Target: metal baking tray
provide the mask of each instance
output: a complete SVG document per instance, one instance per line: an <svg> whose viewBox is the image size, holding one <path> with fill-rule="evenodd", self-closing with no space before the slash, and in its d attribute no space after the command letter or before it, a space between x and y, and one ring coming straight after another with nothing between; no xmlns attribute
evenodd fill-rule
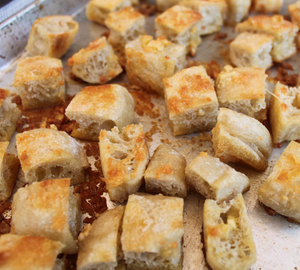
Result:
<svg viewBox="0 0 300 270"><path fill-rule="evenodd" d="M68 94L74 95L87 85L72 81L69 77L70 69L67 63L68 58L107 31L105 27L87 20L84 7L88 0L77 0L55 1L46 0L34 2L31 7L24 10L0 25L0 67L0 87L16 92L13 86L14 75L17 59L26 55L24 50L32 23L36 18L54 14L71 14L80 25L79 31L70 49L62 59L64 68ZM273 149L268 168L265 172L261 173L239 166L230 163L234 168L246 174L251 180L251 188L244 195L253 232L253 235L257 250L257 261L250 269L276 270L300 269L300 228L298 224L290 223L282 216L269 216L257 199L257 191L259 187L269 175L276 162L288 143L284 143L282 148ZM211 133L200 133L174 137L169 124L164 100L154 95L152 101L155 110L159 110L159 117L151 118L146 114L142 116L135 114L135 123L142 123L149 139L148 144L151 156L158 145L162 143L168 143L186 157L188 163L202 151L206 151L213 156ZM198 270L207 269L201 243L202 217L204 198L198 194L189 194L185 200L184 211L184 236L183 251L184 255L183 270ZM226 42L214 41L215 34L203 37L203 42L198 48L197 55L188 61L210 62L215 59L222 67L228 63L228 41L237 36L232 27L223 27L221 33L227 33ZM294 66L294 74L300 70L300 54L298 53L286 61ZM146 18L147 25L146 29L148 34L154 35L154 15ZM127 83L126 74L123 73L109 83ZM288 15L287 5L296 1L286 0L282 11L282 15ZM13 137L8 151L15 152L15 138ZM108 207L112 209L116 205L108 200ZM269 90L273 91L274 83L268 83ZM274 67L271 71L271 77L277 73ZM152 0L147 2L154 4Z"/></svg>

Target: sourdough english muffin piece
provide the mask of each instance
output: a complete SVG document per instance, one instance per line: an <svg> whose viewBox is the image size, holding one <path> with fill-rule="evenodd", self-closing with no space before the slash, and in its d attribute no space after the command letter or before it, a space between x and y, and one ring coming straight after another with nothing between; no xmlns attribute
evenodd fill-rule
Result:
<svg viewBox="0 0 300 270"><path fill-rule="evenodd" d="M263 15L256 15L258 16L251 17L236 26L236 30L240 33L246 31L254 33L260 33L269 34L274 37L273 43L273 47L271 53L274 62L281 62L296 53L296 47L294 41L296 34L299 29L296 25L284 19L284 17L280 15L269 16Z"/></svg>
<svg viewBox="0 0 300 270"><path fill-rule="evenodd" d="M206 198L215 200L219 202L230 200L236 197L240 193L242 193L248 190L250 186L250 182L247 176L241 173L236 171L229 166L223 163L217 158L212 157L201 151L200 155L190 162L186 168L185 172L186 176L186 180L189 187L195 190Z"/></svg>
<svg viewBox="0 0 300 270"><path fill-rule="evenodd" d="M163 12L170 8L171 7L175 5L180 4L178 3L182 0L156 0L156 5L157 9L159 12Z"/></svg>
<svg viewBox="0 0 300 270"><path fill-rule="evenodd" d="M145 17L141 13L137 11L131 6L125 8L118 12L112 12L108 14L108 18L105 21L105 25L109 28L110 34L108 38L108 42L116 49L124 50L126 43L135 39L139 36L145 34Z"/></svg>
<svg viewBox="0 0 300 270"><path fill-rule="evenodd" d="M248 16L249 11L251 4L251 0L226 0L227 6L227 13L225 23L229 25L234 25L240 22L246 17Z"/></svg>
<svg viewBox="0 0 300 270"><path fill-rule="evenodd" d="M45 237L28 236L24 236L11 234L5 234L0 236L0 249L1 259L0 270L13 270L17 269L22 270L46 270L55 269L54 267L56 260L57 255L61 252L64 245L58 242L50 240Z"/></svg>
<svg viewBox="0 0 300 270"><path fill-rule="evenodd" d="M129 0L90 0L86 7L86 13L88 20L90 20L98 23L104 25L104 21L108 18L108 14L111 12L117 12L125 8L126 7L131 5L131 1Z"/></svg>
<svg viewBox="0 0 300 270"><path fill-rule="evenodd" d="M282 9L283 0L253 0L252 6L252 10L258 13L280 13L281 7Z"/></svg>
<svg viewBox="0 0 300 270"><path fill-rule="evenodd" d="M253 118L226 108L220 108L216 127L212 130L213 138L212 138L215 155L218 158L223 162L227 163L229 162L245 164L253 168L258 171L264 171L268 165L268 158L270 157L272 150L272 142L270 134L266 127L257 120Z"/></svg>
<svg viewBox="0 0 300 270"><path fill-rule="evenodd" d="M267 76L264 69L261 68L249 67L234 68L230 66L225 66L223 71L218 76L216 82L216 91L220 107L224 107L247 115L257 119L257 120L262 121L267 118L266 91L266 80Z"/></svg>
<svg viewBox="0 0 300 270"><path fill-rule="evenodd" d="M81 214L80 209L80 200L79 196L73 193L73 187L70 188L70 178L64 179L46 180L39 183L34 183L23 188L19 188L13 197L12 210L11 232L19 235L38 236L43 236L55 241L59 241L64 245L63 252L69 254L73 254L77 253L77 238L79 230Z"/></svg>
<svg viewBox="0 0 300 270"><path fill-rule="evenodd" d="M108 43L105 37L102 37L90 43L88 47L77 52L72 57L68 59L68 64L72 69L72 73L83 80L90 83L104 84L118 75L123 71L118 61L118 57L114 53L112 46Z"/></svg>
<svg viewBox="0 0 300 270"><path fill-rule="evenodd" d="M200 13L189 8L179 5L175 5L164 12L160 15L156 17L155 22L156 37L164 36L165 37L172 42L176 44L184 45L187 51L193 56L196 54L197 48L201 41L200 34L201 26L200 21L202 17Z"/></svg>
<svg viewBox="0 0 300 270"><path fill-rule="evenodd" d="M100 133L101 129L105 129L109 130L115 126L122 128L132 123L133 122L135 102L131 95L126 88L116 84L107 85L91 86L86 87L73 98L66 110L66 116L70 119L76 121L76 123L72 132L71 136L82 139L97 141Z"/></svg>
<svg viewBox="0 0 300 270"><path fill-rule="evenodd" d="M79 240L79 249L77 263L77 270L88 270L97 269L114 270L118 266L118 262L123 257L120 238L121 238L121 225L125 207L123 206L119 206L114 209L102 213L92 224L87 224L78 238Z"/></svg>
<svg viewBox="0 0 300 270"><path fill-rule="evenodd" d="M300 200L300 196L299 174L300 166L299 162L300 156L300 144L296 142L292 141L287 147L279 158L275 165L274 169L267 179L258 190L258 199L265 205L271 208L277 212L296 221L300 223L300 213L299 208Z"/></svg>
<svg viewBox="0 0 300 270"><path fill-rule="evenodd" d="M73 20L72 16L62 15L55 15L37 19L33 24L31 30L30 34L26 48L27 51L34 55L41 55L50 57L61 58L67 51L71 45L78 31L79 27L78 23Z"/></svg>
<svg viewBox="0 0 300 270"><path fill-rule="evenodd" d="M267 69L272 66L272 59L271 54L272 46L274 38L272 35L264 34L256 34L247 32L243 32L236 37L230 44L230 59L232 63L238 67L257 67Z"/></svg>
<svg viewBox="0 0 300 270"><path fill-rule="evenodd" d="M198 66L185 69L177 73L172 77L164 79L165 89L165 99L169 114L170 125L171 125L174 135L179 135L192 133L212 129L215 125L218 112L218 102L214 87L214 82L207 74L205 68L202 66Z"/></svg>
<svg viewBox="0 0 300 270"><path fill-rule="evenodd" d="M16 141L18 154L25 177L26 183L31 183L48 179L71 177L71 184L77 184L83 182L85 179L85 170L89 165L85 151L81 145L74 139L64 132L51 129L47 129L41 128L21 133L16 136Z"/></svg>
<svg viewBox="0 0 300 270"><path fill-rule="evenodd" d="M15 74L14 80L14 84L22 100L23 109L34 109L48 107L63 102L66 96L66 92L64 80L63 67L61 60L44 56L34 56L36 57L27 58L19 60Z"/></svg>
<svg viewBox="0 0 300 270"><path fill-rule="evenodd" d="M163 37L159 37L157 40L153 40L153 37L148 35L144 35L126 44L125 49L127 59L126 68L128 79L130 83L138 86L147 91L155 91L163 96L164 94L164 88L163 79L171 76L185 67L186 63L185 46L172 43Z"/></svg>
<svg viewBox="0 0 300 270"><path fill-rule="evenodd" d="M153 155L145 173L144 179L145 177L146 191L149 193L156 194L160 193L167 196L175 196L183 198L187 197L187 189L185 179L185 173L186 161L184 157L176 151L171 148L170 146L161 144L163 145L158 146Z"/></svg>
<svg viewBox="0 0 300 270"><path fill-rule="evenodd" d="M103 181L105 181L108 192L112 201L121 202L127 200L129 195L137 192L143 181L143 177L149 158L148 149L146 143L145 135L143 131L143 127L141 124L137 125L132 124L120 130L115 126L111 131L101 130L99 139L100 155L103 173L105 178Z"/></svg>
<svg viewBox="0 0 300 270"><path fill-rule="evenodd" d="M298 1L293 4L289 5L288 4L288 9L292 22L300 28L300 1ZM296 43L299 50L300 47L300 35L299 31L298 31L296 39Z"/></svg>
<svg viewBox="0 0 300 270"><path fill-rule="evenodd" d="M167 197L160 195L144 195L139 194L135 195L130 195L125 211L123 221L121 241L125 260L128 270L177 270L182 269L182 253L183 221L183 199L174 197Z"/></svg>
<svg viewBox="0 0 300 270"><path fill-rule="evenodd" d="M210 266L214 270L248 270L256 260L256 249L253 239L251 226L248 218L245 203L242 195L240 193L236 198L227 203L218 204L216 201L209 199L205 201L203 213L204 227L204 239L206 254L206 258Z"/></svg>

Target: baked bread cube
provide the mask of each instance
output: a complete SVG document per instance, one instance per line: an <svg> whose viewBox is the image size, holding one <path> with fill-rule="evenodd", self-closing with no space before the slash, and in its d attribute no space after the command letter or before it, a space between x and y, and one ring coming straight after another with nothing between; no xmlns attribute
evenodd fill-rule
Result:
<svg viewBox="0 0 300 270"><path fill-rule="evenodd" d="M77 269L80 270L105 269L114 270L118 265L118 260L122 258L121 240L120 242L121 234L121 225L125 207L123 206L119 206L114 209L102 213L92 224L87 224L79 236L79 249L77 263Z"/></svg>
<svg viewBox="0 0 300 270"><path fill-rule="evenodd" d="M163 12L175 5L180 4L178 3L182 0L156 0L156 5L157 9L159 12Z"/></svg>
<svg viewBox="0 0 300 270"><path fill-rule="evenodd" d="M294 40L299 29L296 25L284 19L284 17L280 15L269 16L263 15L256 15L258 16L251 17L236 26L236 30L240 33L243 32L262 33L266 34L273 35L274 39L271 54L273 61L277 62L281 62L296 53L296 46Z"/></svg>
<svg viewBox="0 0 300 270"><path fill-rule="evenodd" d="M227 203L219 204L215 201L209 199L205 201L203 213L204 227L204 239L207 261L213 270L248 270L256 260L256 251L255 244L253 240L252 231L243 197L240 193L236 198Z"/></svg>
<svg viewBox="0 0 300 270"><path fill-rule="evenodd" d="M16 136L16 140L18 155L25 178L26 183L31 183L41 181L48 179L71 178L71 183L72 185L80 183L85 180L85 170L89 165L85 151L81 145L74 139L64 132L51 129L46 129L42 128L40 129L36 129L21 133Z"/></svg>
<svg viewBox="0 0 300 270"><path fill-rule="evenodd" d="M271 96L269 113L272 132L273 142L275 144L277 144L287 140L295 140L300 139L300 88L286 86L278 82L276 85L272 96Z"/></svg>
<svg viewBox="0 0 300 270"><path fill-rule="evenodd" d="M225 23L228 25L235 25L240 22L246 17L248 16L250 7L251 5L251 0L226 0L227 4L227 13Z"/></svg>
<svg viewBox="0 0 300 270"><path fill-rule="evenodd" d="M167 197L160 195L130 195L125 211L123 221L121 241L125 260L128 270L164 270L162 269L177 270L182 269L181 263L182 259L182 251L183 223L183 199L174 197Z"/></svg>
<svg viewBox="0 0 300 270"><path fill-rule="evenodd" d="M274 38L272 35L264 34L256 34L247 32L243 32L238 35L230 44L230 59L233 64L238 67L257 67L267 69L272 66L272 59L271 54L272 46Z"/></svg>
<svg viewBox="0 0 300 270"><path fill-rule="evenodd" d="M201 41L200 34L201 26L200 21L202 17L200 13L189 8L179 5L175 5L164 12L155 19L156 37L164 36L165 37L172 42L176 44L180 44L185 46L187 51L193 56L196 54L197 48Z"/></svg>
<svg viewBox="0 0 300 270"><path fill-rule="evenodd" d="M208 199L212 199L218 202L226 201L230 200L234 198L240 193L247 191L250 187L250 182L247 176L241 173L236 171L229 166L223 163L217 158L212 157L208 155L204 152L201 152L199 156L198 156L188 164L185 171L186 179L188 185L191 189L196 191Z"/></svg>
<svg viewBox="0 0 300 270"><path fill-rule="evenodd" d="M136 85L147 91L155 91L164 97L164 88L163 79L171 76L185 67L186 61L185 46L172 43L163 37L160 37L154 41L152 36L144 35L126 44L125 51L127 60L126 65L126 70L129 82L134 85Z"/></svg>
<svg viewBox="0 0 300 270"><path fill-rule="evenodd" d="M108 192L112 201L121 202L127 200L129 195L136 193L143 183L143 176L149 160L149 155L144 132L141 124L137 125L132 124L119 131L118 127L114 127L111 131L101 130L99 140L100 155L103 173L105 178L103 181L105 181Z"/></svg>
<svg viewBox="0 0 300 270"><path fill-rule="evenodd" d="M23 188L19 188L13 197L12 208L11 232L15 234L33 236L43 236L49 239L60 242L64 245L63 252L69 254L73 254L77 253L77 239L79 231L81 215L80 206L80 200L79 196L73 193L73 187L70 188L70 178L66 178L62 179L47 180L39 183L34 183Z"/></svg>
<svg viewBox="0 0 300 270"><path fill-rule="evenodd" d="M300 144L292 140L279 158L274 167L273 172L269 175L267 179L258 190L258 198L260 202L267 206L271 208L280 214L290 218L297 222L300 222L300 213L299 206L300 202L299 175L300 163L299 165L300 151Z"/></svg>
<svg viewBox="0 0 300 270"><path fill-rule="evenodd" d="M257 120L253 118L226 108L220 108L216 126L212 131L213 136L212 140L215 153L215 157L219 158L222 162L229 163L227 162L239 163L243 165L247 165L258 171L264 171L268 166L268 158L270 157L272 150L272 142L270 134L266 127Z"/></svg>
<svg viewBox="0 0 300 270"><path fill-rule="evenodd" d="M33 55L41 55L49 57L60 58L65 54L71 45L77 33L79 28L79 24L70 16L64 15L55 15L37 19L33 24L30 33L26 49L29 52Z"/></svg>
<svg viewBox="0 0 300 270"><path fill-rule="evenodd" d="M107 42L106 37L102 37L90 43L88 47L77 52L72 57L68 59L68 64L72 69L72 73L83 80L89 83L104 84L110 80L114 78L122 72L122 69L118 61L118 57L114 53L112 46Z"/></svg>
<svg viewBox="0 0 300 270"><path fill-rule="evenodd" d="M131 6L125 8L118 12L112 12L108 14L108 17L105 21L105 25L109 28L110 32L108 39L108 41L113 47L122 51L124 50L126 43L135 39L139 36L145 34L145 17L141 13L137 11Z"/></svg>
<svg viewBox="0 0 300 270"><path fill-rule="evenodd" d="M2 255L1 259L0 270L13 270L17 269L24 270L45 270L54 269L55 264L57 255L61 252L64 245L58 242L50 240L45 237L28 236L24 236L11 234L5 234L0 236L0 254Z"/></svg>
<svg viewBox="0 0 300 270"><path fill-rule="evenodd" d="M18 119L21 115L21 111L20 111L15 103L12 103L12 98L10 95L10 91L4 89L0 89L0 141L9 141L11 138L16 128Z"/></svg>
<svg viewBox="0 0 300 270"><path fill-rule="evenodd" d="M169 114L170 125L171 125L174 135L179 135L192 133L211 129L215 126L218 113L218 102L215 90L214 89L214 82L207 74L205 68L202 66L197 66L195 67L187 68L177 73L172 77L164 79L165 89L165 99Z"/></svg>
<svg viewBox="0 0 300 270"><path fill-rule="evenodd" d="M292 22L300 28L300 1L298 1L293 4L288 5L288 9ZM299 49L300 47L300 36L299 31L298 31L296 39L297 48Z"/></svg>
<svg viewBox="0 0 300 270"><path fill-rule="evenodd" d="M257 120L262 121L267 118L266 89L266 80L267 76L264 69L252 67L246 67L234 68L230 66L225 66L223 71L218 76L216 82L216 90L220 107L224 107L239 112L257 119Z"/></svg>
<svg viewBox="0 0 300 270"><path fill-rule="evenodd" d="M166 196L175 196L183 198L187 197L187 189L185 179L185 173L186 161L184 157L176 151L169 146L164 144L158 146L154 153L148 166L144 176L145 180L146 189L147 193L156 194L160 193Z"/></svg>
<svg viewBox="0 0 300 270"><path fill-rule="evenodd" d="M88 20L94 21L95 22L104 25L105 20L108 18L108 14L111 12L117 12L125 8L126 7L131 5L131 1L129 0L90 0L86 7L86 13Z"/></svg>
<svg viewBox="0 0 300 270"><path fill-rule="evenodd" d="M115 126L122 128L132 123L133 122L135 102L131 95L126 88L116 84L107 85L91 86L86 87L73 98L66 110L66 116L70 119L76 121L74 128L71 135L76 138L88 140L98 141L100 132L103 128L109 130Z"/></svg>
<svg viewBox="0 0 300 270"><path fill-rule="evenodd" d="M10 196L12 192L18 173L19 165L20 165L18 157L12 154L6 152L9 142L0 142L0 202L7 200Z"/></svg>
<svg viewBox="0 0 300 270"><path fill-rule="evenodd" d="M55 105L64 101L66 97L66 90L64 81L63 66L61 60L44 56L34 56L36 57L27 58L19 60L15 74L14 80L14 84L22 100L23 109L35 109L47 107Z"/></svg>
<svg viewBox="0 0 300 270"><path fill-rule="evenodd" d="M283 0L253 0L252 7L253 11L254 11L258 13L266 13L264 14L271 13L276 14L280 13L281 7L282 9Z"/></svg>

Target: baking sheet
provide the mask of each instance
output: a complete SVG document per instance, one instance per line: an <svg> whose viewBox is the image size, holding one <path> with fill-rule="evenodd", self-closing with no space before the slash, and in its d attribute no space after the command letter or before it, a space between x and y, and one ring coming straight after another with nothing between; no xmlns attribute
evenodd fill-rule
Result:
<svg viewBox="0 0 300 270"><path fill-rule="evenodd" d="M268 169L263 173L259 173L246 168L230 164L239 171L244 173L251 179L251 188L244 196L247 207L257 251L257 261L250 269L276 270L300 269L300 245L298 239L300 239L300 225L290 223L280 216L270 217L257 200L257 190L270 173L280 155L289 143L284 143L282 148L273 150ZM194 134L174 137L169 126L164 100L153 96L152 101L161 116L153 119L146 115L140 116L135 114L135 123L142 123L145 131L152 140L148 140L149 151L151 156L158 145L164 142L169 144L186 157L188 163L202 151L206 151L213 156L211 137L209 133ZM198 194L189 194L185 200L184 211L184 227L185 231L183 249L184 255L183 270L193 270L208 269L205 263L201 242L202 216L204 198ZM80 23L79 32L67 54L62 58L67 86L68 95L74 95L87 85L72 81L69 77L70 69L67 64L68 58L107 31L106 27L87 21L84 8L80 6L75 13L74 19ZM197 55L189 60L208 62L215 60L223 67L227 63L226 56L228 45L213 40L215 34L204 37L198 49ZM0 75L0 88L4 88L15 92L13 85L16 61ZM296 71L300 70L299 52L286 62L292 64ZM154 16L147 18L147 33L154 36ZM225 40L230 40L236 36L233 28L223 27L221 32L229 34ZM127 82L126 75L123 73L109 83L122 83ZM286 0L282 14L287 15L287 5L296 1ZM13 138L8 151L15 152L15 138ZM114 203L108 201L109 208L115 207ZM269 90L273 90L274 84L269 83ZM27 53L23 53L21 57L25 57ZM272 75L277 71L273 70Z"/></svg>

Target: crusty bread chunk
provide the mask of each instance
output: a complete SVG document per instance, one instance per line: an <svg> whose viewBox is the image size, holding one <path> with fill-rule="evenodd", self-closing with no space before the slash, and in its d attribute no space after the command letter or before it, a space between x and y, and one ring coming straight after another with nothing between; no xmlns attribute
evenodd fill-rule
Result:
<svg viewBox="0 0 300 270"><path fill-rule="evenodd" d="M271 54L272 46L274 38L272 35L264 34L256 34L247 32L243 32L236 37L230 44L230 59L232 63L238 67L257 67L267 69L272 66L272 59Z"/></svg>
<svg viewBox="0 0 300 270"><path fill-rule="evenodd" d="M216 127L212 130L213 138L213 147L215 152L215 156L223 162L227 163L229 162L245 164L259 171L264 171L268 166L268 158L270 157L272 150L272 142L270 134L266 127L257 120L253 118L226 108L220 108Z"/></svg>
<svg viewBox="0 0 300 270"><path fill-rule="evenodd" d="M182 262L182 242L183 232L183 198L167 197L160 195L144 195L138 194L136 195L130 195L125 211L123 221L121 241L125 260L128 270L177 270L182 269L181 260Z"/></svg>
<svg viewBox="0 0 300 270"><path fill-rule="evenodd" d="M223 71L218 75L216 83L216 90L220 107L224 107L247 115L255 118L260 121L267 119L266 89L266 80L267 76L264 69L260 68L248 67L234 68L230 66L225 66Z"/></svg>
<svg viewBox="0 0 300 270"><path fill-rule="evenodd" d="M202 66L198 66L185 69L177 73L172 77L164 79L165 89L165 98L167 109L168 107L170 124L173 130L173 135L179 135L192 133L212 129L215 125L218 112L218 102L215 90L214 89L214 82L207 74L205 68Z"/></svg>
<svg viewBox="0 0 300 270"><path fill-rule="evenodd" d="M89 165L85 151L81 145L74 139L64 132L51 129L47 129L41 128L21 133L16 136L16 141L18 154L25 177L26 183L31 183L48 179L71 178L71 184L77 184L83 182L85 179L85 170Z"/></svg>
<svg viewBox="0 0 300 270"><path fill-rule="evenodd" d="M148 193L157 194L161 193L166 196L175 196L183 198L187 197L187 189L185 179L185 173L186 161L184 157L176 151L169 146L164 144L158 146L153 155L145 173L144 179L145 177L146 190Z"/></svg>
<svg viewBox="0 0 300 270"><path fill-rule="evenodd" d="M18 235L12 234L5 234L0 236L0 254L2 254L0 268L0 270L13 270L17 269L22 270L32 270L36 269L41 270L47 270L54 269L55 264L57 255L61 252L64 245L58 242L50 240L45 237L29 236Z"/></svg>
<svg viewBox="0 0 300 270"><path fill-rule="evenodd" d="M256 15L258 16L251 17L236 26L236 30L240 33L246 31L254 33L261 33L273 35L274 39L271 54L273 61L277 62L281 62L296 53L296 47L294 41L296 34L299 29L296 25L284 19L284 17L280 15L269 16L263 15Z"/></svg>
<svg viewBox="0 0 300 270"><path fill-rule="evenodd" d="M77 253L77 244L76 242L79 230L81 214L80 207L80 200L79 196L73 193L73 187L70 188L70 178L63 178L65 179L46 180L42 182L32 184L23 188L19 188L13 197L12 210L11 232L20 235L39 236L43 236L55 241L61 242L64 246L63 252L69 254L73 254Z"/></svg>
<svg viewBox="0 0 300 270"><path fill-rule="evenodd" d="M280 13L281 7L282 9L283 0L253 0L252 3L252 10L258 13L266 13L264 14L271 13L269 14L274 13L272 14Z"/></svg>
<svg viewBox="0 0 300 270"><path fill-rule="evenodd" d="M107 42L106 37L102 37L90 43L87 48L83 49L76 53L68 60L68 64L72 69L72 73L83 80L90 83L104 84L118 75L123 71L118 61L118 57L114 53L112 46Z"/></svg>
<svg viewBox="0 0 300 270"><path fill-rule="evenodd" d="M121 225L125 207L123 206L119 206L114 209L102 213L92 224L87 224L78 238L79 240L79 249L77 263L77 270L90 270L94 269L101 270L115 270L118 265L118 260L122 259L121 240L120 242L121 234Z"/></svg>
<svg viewBox="0 0 300 270"><path fill-rule="evenodd" d="M47 107L55 105L64 101L66 96L66 92L64 80L63 67L61 60L44 56L37 56L19 60L15 74L14 80L14 84L22 100L23 109L34 109Z"/></svg>
<svg viewBox="0 0 300 270"><path fill-rule="evenodd" d="M185 67L186 61L185 46L172 43L163 37L159 37L157 40L153 40L153 37L148 35L144 35L137 38L137 39L126 44L125 49L127 59L126 68L128 79L130 83L138 86L147 91L155 91L163 96L164 94L164 88L163 79L171 76Z"/></svg>
<svg viewBox="0 0 300 270"><path fill-rule="evenodd" d="M156 0L156 5L157 9L159 12L163 12L175 5L180 4L178 3L182 0Z"/></svg>
<svg viewBox="0 0 300 270"><path fill-rule="evenodd" d="M113 47L122 51L125 47L126 43L135 39L139 36L145 34L145 17L141 13L137 11L131 6L125 8L118 12L112 12L108 14L108 17L105 21L105 25L109 28L110 32L108 39L108 41Z"/></svg>
<svg viewBox="0 0 300 270"><path fill-rule="evenodd" d="M4 89L0 89L0 141L9 141L11 138L16 128L18 119L21 115L21 111L20 111L15 103L12 103L12 98L10 95L10 91Z"/></svg>
<svg viewBox="0 0 300 270"><path fill-rule="evenodd" d="M73 98L66 110L66 116L70 119L76 121L73 131L71 136L82 139L98 141L100 130L105 129L109 130L115 126L122 128L132 123L133 122L135 102L128 90L120 85L113 84L109 85L90 86L86 87Z"/></svg>
<svg viewBox="0 0 300 270"><path fill-rule="evenodd" d="M271 128L272 128L273 142L275 144L280 143L286 140L295 140L300 139L300 88L290 87L284 85L278 82L275 87L273 94L270 101L270 107L269 111Z"/></svg>
<svg viewBox="0 0 300 270"><path fill-rule="evenodd" d="M300 28L300 1L298 1L293 4L289 5L288 4L288 9L292 22ZM297 48L299 49L300 47L300 35L299 31L298 31L296 39Z"/></svg>
<svg viewBox="0 0 300 270"><path fill-rule="evenodd" d="M300 187L299 178L300 162L299 164L300 156L300 144L292 140L279 158L274 167L273 172L269 175L267 179L259 189L258 192L258 199L265 205L271 208L277 212L298 222L300 222L300 211L299 207L300 203Z"/></svg>
<svg viewBox="0 0 300 270"><path fill-rule="evenodd" d="M143 177L149 158L148 149L146 143L145 135L141 124L137 125L132 124L120 130L115 126L111 131L101 130L99 139L100 155L103 173L105 178L106 186L112 201L121 202L127 200L129 195L137 192L143 181Z"/></svg>
<svg viewBox="0 0 300 270"><path fill-rule="evenodd" d="M229 202L220 204L213 200L207 199L204 204L203 216L204 224L204 238L206 253L206 258L210 266L214 270L248 270L256 260L256 249L253 239L251 226L247 214L245 203L242 195L240 193L237 197Z"/></svg>
<svg viewBox="0 0 300 270"><path fill-rule="evenodd" d="M198 45L201 43L200 33L201 27L200 21L202 17L200 13L184 6L176 5L164 11L164 13L156 17L155 22L156 37L164 36L165 37L172 42L176 44L180 44L185 46L187 51L193 56L196 54Z"/></svg>
<svg viewBox="0 0 300 270"><path fill-rule="evenodd" d="M98 23L104 25L105 20L108 18L108 14L111 12L117 12L125 8L126 7L131 5L131 1L129 0L90 0L86 7L86 13L88 20L90 20Z"/></svg>
<svg viewBox="0 0 300 270"><path fill-rule="evenodd" d="M225 23L228 25L234 25L237 23L241 22L244 18L248 16L249 11L251 4L251 0L226 0L227 6L227 11Z"/></svg>
<svg viewBox="0 0 300 270"><path fill-rule="evenodd" d="M248 190L250 186L250 182L247 176L241 173L236 171L229 166L223 163L217 158L212 157L203 152L201 152L199 156L198 156L188 164L185 171L187 184L191 189L196 191L208 199L212 199L218 201L218 202L231 200L238 195L236 194L242 193Z"/></svg>
<svg viewBox="0 0 300 270"><path fill-rule="evenodd" d="M72 16L62 15L55 15L37 19L33 24L30 33L28 41L26 48L27 51L34 55L41 55L50 57L61 58L67 51L71 45L77 33L79 28L79 24L73 20Z"/></svg>
<svg viewBox="0 0 300 270"><path fill-rule="evenodd" d="M19 160L15 155L6 152L9 144L9 142L0 142L0 202L7 200L10 196L12 192L18 173L19 165L20 165Z"/></svg>

